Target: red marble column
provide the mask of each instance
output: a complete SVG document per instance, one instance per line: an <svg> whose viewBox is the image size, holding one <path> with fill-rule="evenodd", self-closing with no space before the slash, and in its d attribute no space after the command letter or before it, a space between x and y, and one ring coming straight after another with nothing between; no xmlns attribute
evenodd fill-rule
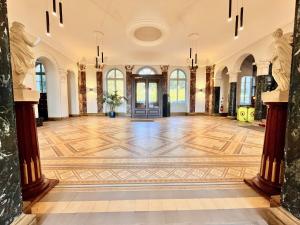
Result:
<svg viewBox="0 0 300 225"><path fill-rule="evenodd" d="M161 68L163 78L162 81L162 94L168 94L168 72L169 66L167 65L162 65Z"/></svg>
<svg viewBox="0 0 300 225"><path fill-rule="evenodd" d="M78 78L78 82L79 100L79 107L80 115L84 115L87 114L87 101L86 84L86 66L82 64L78 64L79 73Z"/></svg>
<svg viewBox="0 0 300 225"><path fill-rule="evenodd" d="M37 102L16 102L15 105L16 116L17 136L18 141L19 155L21 175L21 180L22 192L23 200L31 200L36 198L45 194L58 183L58 180L50 180L45 178L42 174L38 141L34 108L34 104L37 104Z"/></svg>
<svg viewBox="0 0 300 225"><path fill-rule="evenodd" d="M195 113L196 107L196 75L198 67L192 67L194 68L190 68L190 113Z"/></svg>
<svg viewBox="0 0 300 225"><path fill-rule="evenodd" d="M288 103L272 102L274 103L266 103L268 108L266 129L264 145L261 163L260 173L254 178L250 180L245 180L245 182L266 196L278 195L281 191L281 185L283 181L283 175L284 155L285 139L285 135L287 120L287 109Z"/></svg>
<svg viewBox="0 0 300 225"><path fill-rule="evenodd" d="M104 66L102 63L97 70L96 74L97 86L97 107L98 113L103 113L103 82L103 72Z"/></svg>
<svg viewBox="0 0 300 225"><path fill-rule="evenodd" d="M214 70L215 66L207 66L206 69L206 78L205 101L205 112L211 115L212 113L213 115L213 108L214 90Z"/></svg>
<svg viewBox="0 0 300 225"><path fill-rule="evenodd" d="M134 66L132 65L127 65L125 66L126 72L126 89L127 105L127 114L130 115L131 115L132 99L132 93L133 89L132 84L133 80L132 82L132 72L134 68Z"/></svg>

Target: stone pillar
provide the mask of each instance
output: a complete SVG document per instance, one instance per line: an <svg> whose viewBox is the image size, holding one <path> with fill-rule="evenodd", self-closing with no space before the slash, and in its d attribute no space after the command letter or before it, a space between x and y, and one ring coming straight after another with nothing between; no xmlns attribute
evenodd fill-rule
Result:
<svg viewBox="0 0 300 225"><path fill-rule="evenodd" d="M300 57L299 53L300 45L300 0L296 0L296 10L294 36L293 62L292 66L290 91L288 111L288 118L286 138L285 157L285 177L282 192L282 204L284 208L290 212L296 217L300 220L300 152L299 150L300 142L300 76L299 68L300 62Z"/></svg>
<svg viewBox="0 0 300 225"><path fill-rule="evenodd" d="M16 217L20 215L22 211L22 201L20 185L20 175L18 153L16 131L16 126L13 97L12 80L9 46L9 32L7 16L7 4L6 0L0 0L0 75L0 175L1 179L0 186L0 201L1 205L0 216L0 224L10 224L14 219Z"/></svg>
<svg viewBox="0 0 300 225"><path fill-rule="evenodd" d="M131 107L132 109L132 98L133 86L132 88L133 83L132 76L132 72L134 68L134 65L127 65L125 66L126 72L126 89L127 105L127 115L130 116L131 116L132 112Z"/></svg>
<svg viewBox="0 0 300 225"><path fill-rule="evenodd" d="M162 94L168 94L168 72L169 66L167 65L162 65L161 68L163 78L162 81Z"/></svg>
<svg viewBox="0 0 300 225"><path fill-rule="evenodd" d="M196 107L196 77L198 66L194 67L190 67L190 113L195 113Z"/></svg>
<svg viewBox="0 0 300 225"><path fill-rule="evenodd" d="M87 100L86 83L86 65L84 64L78 63L78 73L79 73L78 77L78 81L79 99L79 109L80 115L86 115L87 113Z"/></svg>
<svg viewBox="0 0 300 225"><path fill-rule="evenodd" d="M270 62L268 61L261 61L257 63L256 62L257 69L256 84L255 103L255 120L259 121L263 119L266 119L267 110L267 106L263 104L262 97L262 93L265 92L270 91L270 84L269 80L271 75L269 74L270 68Z"/></svg>
<svg viewBox="0 0 300 225"><path fill-rule="evenodd" d="M216 77L215 76L214 83L214 91L213 98L214 96L213 103L213 113L215 114L219 114L220 112L221 96L221 79Z"/></svg>
<svg viewBox="0 0 300 225"><path fill-rule="evenodd" d="M215 95L214 88L214 70L215 66L214 65L212 66L207 66L206 69L206 81L205 98L205 112L210 115L213 114L214 110L214 104L213 106L214 100L214 93Z"/></svg>
<svg viewBox="0 0 300 225"><path fill-rule="evenodd" d="M238 73L234 73L236 74L230 74L230 89L229 94L228 111L228 116L232 117L236 117L237 113L237 85Z"/></svg>
<svg viewBox="0 0 300 225"><path fill-rule="evenodd" d="M103 113L103 94L104 96L103 89L103 74L104 64L102 64L98 67L96 71L97 93L97 107L98 113Z"/></svg>

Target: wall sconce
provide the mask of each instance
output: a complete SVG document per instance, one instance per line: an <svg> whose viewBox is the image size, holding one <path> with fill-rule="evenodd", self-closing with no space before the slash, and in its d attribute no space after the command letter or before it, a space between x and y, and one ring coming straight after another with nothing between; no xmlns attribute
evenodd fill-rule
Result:
<svg viewBox="0 0 300 225"><path fill-rule="evenodd" d="M95 88L87 88L88 92L95 92Z"/></svg>

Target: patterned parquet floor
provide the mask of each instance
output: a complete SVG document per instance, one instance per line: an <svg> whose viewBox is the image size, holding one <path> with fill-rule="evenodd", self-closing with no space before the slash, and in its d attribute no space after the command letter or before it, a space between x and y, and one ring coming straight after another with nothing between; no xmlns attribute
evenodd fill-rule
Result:
<svg viewBox="0 0 300 225"><path fill-rule="evenodd" d="M134 122L129 118L121 118L111 119L104 117L87 117L73 118L62 121L48 122L38 129L39 140L43 173L49 178L59 179L61 185L102 184L146 184L178 183L231 182L240 182L245 178L249 178L255 176L259 170L260 160L263 145L264 131L248 124L242 124L227 118L201 116L197 117L176 117L157 119L153 122Z"/></svg>

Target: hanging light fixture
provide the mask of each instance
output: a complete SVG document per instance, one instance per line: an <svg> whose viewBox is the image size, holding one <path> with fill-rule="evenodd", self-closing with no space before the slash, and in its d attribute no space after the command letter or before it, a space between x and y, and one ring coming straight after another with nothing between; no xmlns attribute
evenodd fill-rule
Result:
<svg viewBox="0 0 300 225"><path fill-rule="evenodd" d="M103 38L104 34L103 33L99 31L95 31L96 45L96 63L95 67L98 69L100 66L99 62L100 60L100 49L101 51L101 64L105 63L104 62L103 44Z"/></svg>
<svg viewBox="0 0 300 225"><path fill-rule="evenodd" d="M187 60L188 65L193 69L194 67L198 65L198 51L197 53L198 44L199 34L197 33L192 33L188 35L189 43L190 46L189 51L189 58ZM193 59L193 52L195 52L194 57Z"/></svg>
<svg viewBox="0 0 300 225"><path fill-rule="evenodd" d="M235 21L235 37L233 38L238 39L239 35L239 5L238 1L240 0L237 0L236 5L237 5L237 9Z"/></svg>
<svg viewBox="0 0 300 225"><path fill-rule="evenodd" d="M243 0L242 1L242 5L240 11L240 30L243 30L244 28L244 7Z"/></svg>
<svg viewBox="0 0 300 225"><path fill-rule="evenodd" d="M232 20L232 0L229 0L229 10L228 21L231 22Z"/></svg>
<svg viewBox="0 0 300 225"><path fill-rule="evenodd" d="M64 26L63 19L63 8L61 0L59 3L59 24L62 28Z"/></svg>
<svg viewBox="0 0 300 225"><path fill-rule="evenodd" d="M46 11L46 34L47 36L51 36L50 31L50 22L49 11Z"/></svg>
<svg viewBox="0 0 300 225"><path fill-rule="evenodd" d="M57 7L56 0L53 0L53 9L52 14L55 16L57 16Z"/></svg>

